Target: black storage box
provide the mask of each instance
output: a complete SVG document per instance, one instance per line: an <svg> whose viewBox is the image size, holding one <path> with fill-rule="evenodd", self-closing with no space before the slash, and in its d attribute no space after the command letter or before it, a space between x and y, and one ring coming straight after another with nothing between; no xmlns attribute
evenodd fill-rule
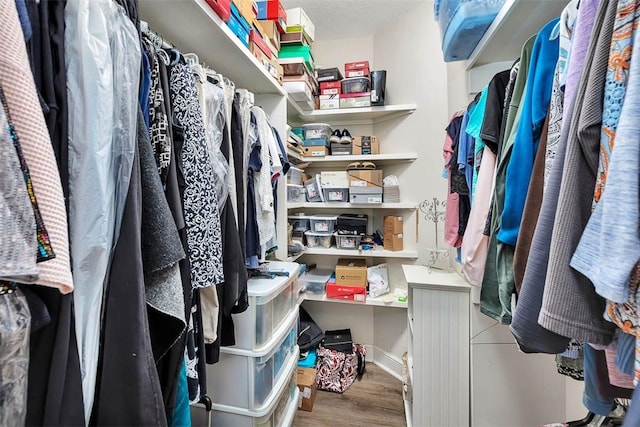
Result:
<svg viewBox="0 0 640 427"><path fill-rule="evenodd" d="M325 331L325 338L323 344L324 348L342 352L348 354L353 354L353 344L352 337L350 329L344 329L342 330L337 330Z"/></svg>
<svg viewBox="0 0 640 427"><path fill-rule="evenodd" d="M316 70L317 76L317 82L325 82L342 80L343 78L342 74L339 68L335 67L334 68L318 69Z"/></svg>
<svg viewBox="0 0 640 427"><path fill-rule="evenodd" d="M364 236L367 232L368 216L363 214L340 214L337 219L336 230L339 235L349 235Z"/></svg>

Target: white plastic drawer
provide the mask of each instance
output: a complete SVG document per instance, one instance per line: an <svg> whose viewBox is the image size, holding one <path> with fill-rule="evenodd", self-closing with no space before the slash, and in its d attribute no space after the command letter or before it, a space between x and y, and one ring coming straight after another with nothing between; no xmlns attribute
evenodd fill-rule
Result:
<svg viewBox="0 0 640 427"><path fill-rule="evenodd" d="M274 261L268 263L268 271L288 272L289 276L277 276L273 279L269 278L253 278L248 281L249 308L244 312L233 316L235 328L236 345L231 348L259 351L263 350L290 312L294 304L297 304L297 286L299 265L295 263L278 262Z"/></svg>

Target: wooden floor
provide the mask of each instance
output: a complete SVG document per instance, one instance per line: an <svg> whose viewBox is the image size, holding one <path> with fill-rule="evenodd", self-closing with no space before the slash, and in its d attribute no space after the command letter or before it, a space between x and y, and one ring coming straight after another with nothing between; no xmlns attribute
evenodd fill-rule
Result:
<svg viewBox="0 0 640 427"><path fill-rule="evenodd" d="M368 363L366 367L366 373L361 381L356 381L344 394L340 394L323 391L318 391L312 413L298 410L292 426L297 427L372 426L406 426L401 382L372 363Z"/></svg>

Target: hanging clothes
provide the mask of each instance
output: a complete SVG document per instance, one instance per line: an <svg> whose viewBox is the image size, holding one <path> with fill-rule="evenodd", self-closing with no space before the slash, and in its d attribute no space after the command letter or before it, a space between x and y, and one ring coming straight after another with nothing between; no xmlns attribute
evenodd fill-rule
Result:
<svg viewBox="0 0 640 427"><path fill-rule="evenodd" d="M559 21L558 17L545 25L540 31L536 38L531 55L523 103L520 107L521 115L514 140L510 159L506 169L505 201L501 218L500 229L497 237L500 242L515 247L534 161L542 131L542 126L547 113L552 90L553 74L558 59L559 39L550 35Z"/></svg>
<svg viewBox="0 0 640 427"><path fill-rule="evenodd" d="M513 140L520 118L521 112L520 105L524 93L531 56L535 40L535 36L529 39L523 46L521 53L516 79L514 83L505 125L504 138L497 157L497 164L494 181L493 205L491 211L491 233L480 298L480 311L504 324L509 324L511 320L511 301L514 288L512 268L513 248L498 241L498 234L504 202L506 171L511 154Z"/></svg>
<svg viewBox="0 0 640 427"><path fill-rule="evenodd" d="M63 294L73 291L73 282L69 260L69 249L67 229L67 218L60 178L55 167L56 161L31 72L23 36L14 2L8 1L0 4L0 21L4 22L0 30L0 38L4 43L4 53L0 59L0 81L15 130L20 138L21 146L33 185L33 191L37 196L39 209L56 257L38 264L38 284L58 288Z"/></svg>
<svg viewBox="0 0 640 427"><path fill-rule="evenodd" d="M632 72L629 67L638 60L631 56L632 46L637 46L640 41L636 28L640 19L640 10L635 2L623 2L619 3L611 46L605 86L602 129L599 152L600 160L596 176L596 195L594 200L597 204L587 224L571 261L571 266L586 276L593 284L599 295L618 303L623 303L629 298L628 287L628 278L640 252L640 238L637 233L629 233L629 230L637 230L639 209L637 199L637 164L628 160L638 158L636 133L637 123L624 122L623 144L614 165L613 152L614 144L618 139L616 131L622 124L622 112L626 111L635 114L632 109L639 90L631 85ZM610 196L605 196L605 183L612 165L614 177L613 191ZM615 263L607 262L609 257L616 259ZM628 105L621 104L628 99ZM607 202L600 206L606 197ZM628 97L624 95L628 89Z"/></svg>
<svg viewBox="0 0 640 427"><path fill-rule="evenodd" d="M0 96L3 106L0 110L0 163L0 181L2 185L0 193L0 240L13 243L0 245L0 280L12 282L31 283L35 282L38 277L36 259L38 247L35 216L32 201L29 196L28 187L31 184L27 169L27 176L21 166L21 147L15 131L10 130L8 118L8 112L2 88L0 85Z"/></svg>
<svg viewBox="0 0 640 427"><path fill-rule="evenodd" d="M184 130L184 142L178 155L180 159L185 183L185 189L183 197L183 207L188 241L192 287L199 288L217 285L224 281L222 262L222 247L220 221L217 197L214 186L212 169L207 149L204 125L194 78L185 62L180 62L171 69L170 86L174 119L174 127L179 126Z"/></svg>
<svg viewBox="0 0 640 427"><path fill-rule="evenodd" d="M593 43L596 47L589 72L582 77L586 81L577 96L584 98L580 109L576 108L571 133L567 141L566 150L549 253L549 262L542 304L538 322L543 327L560 335L595 344L608 345L613 338L614 326L603 318L606 301L596 294L592 283L568 265L591 213L593 191L597 169L604 87L607 66L615 16L615 4L608 9L605 19L606 23Z"/></svg>
<svg viewBox="0 0 640 427"><path fill-rule="evenodd" d="M104 320L102 327L100 354L100 369L96 384L95 403L90 425L142 425L167 426L167 421L160 384L155 366L150 336L145 295L141 234L142 224L142 200L140 180L140 166L138 153L136 148L131 177L122 219L122 231L119 235L113 254L113 261L105 291ZM125 382L128 387L121 387ZM132 106L137 107L137 101Z"/></svg>
<svg viewBox="0 0 640 427"><path fill-rule="evenodd" d="M578 86L586 86L588 72L583 80L579 82L583 69L590 70L595 52L595 44L590 44L590 38L598 39L603 27L612 24L613 16L607 14L609 7L609 0L582 0L573 37L572 52L568 65L562 124L562 136L557 145L557 150L550 177L544 191L539 217L532 241L519 299L510 329L522 352L539 352L557 354L565 351L570 339L550 331L538 324L546 280L547 266L549 262L549 249L557 205L560 183L564 162L567 140L574 127L572 123L574 110L580 111L585 96L576 97L578 93L583 94L584 89L579 90Z"/></svg>
<svg viewBox="0 0 640 427"><path fill-rule="evenodd" d="M66 4L66 0L53 0L45 1L27 0L27 6L33 34L28 46L35 83L42 103L42 107L56 158L64 196L68 200L69 191L68 168L68 109L66 80L64 34L65 30L64 11Z"/></svg>
<svg viewBox="0 0 640 427"><path fill-rule="evenodd" d="M16 285L0 284L0 419L0 425L7 426L19 426L25 424L27 405L27 373L29 365L29 338L31 317L25 297Z"/></svg>
<svg viewBox="0 0 640 427"><path fill-rule="evenodd" d="M70 190L69 206L70 238L73 257L74 273L78 286L74 295L77 334L83 378L83 394L85 398L85 418L89 420L93 405L97 371L103 294L111 252L118 239L131 173L136 141L138 94L141 55L138 33L122 8L108 0L69 0L65 12L65 41L68 83L70 142L69 162Z"/></svg>

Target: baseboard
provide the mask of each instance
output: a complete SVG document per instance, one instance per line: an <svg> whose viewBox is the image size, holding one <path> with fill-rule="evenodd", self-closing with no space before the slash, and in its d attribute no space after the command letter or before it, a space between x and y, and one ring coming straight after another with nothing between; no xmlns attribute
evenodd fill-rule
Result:
<svg viewBox="0 0 640 427"><path fill-rule="evenodd" d="M402 379L402 369L403 365L401 359L379 348L372 345L364 345L367 351L366 360L375 364L395 378L401 381Z"/></svg>

